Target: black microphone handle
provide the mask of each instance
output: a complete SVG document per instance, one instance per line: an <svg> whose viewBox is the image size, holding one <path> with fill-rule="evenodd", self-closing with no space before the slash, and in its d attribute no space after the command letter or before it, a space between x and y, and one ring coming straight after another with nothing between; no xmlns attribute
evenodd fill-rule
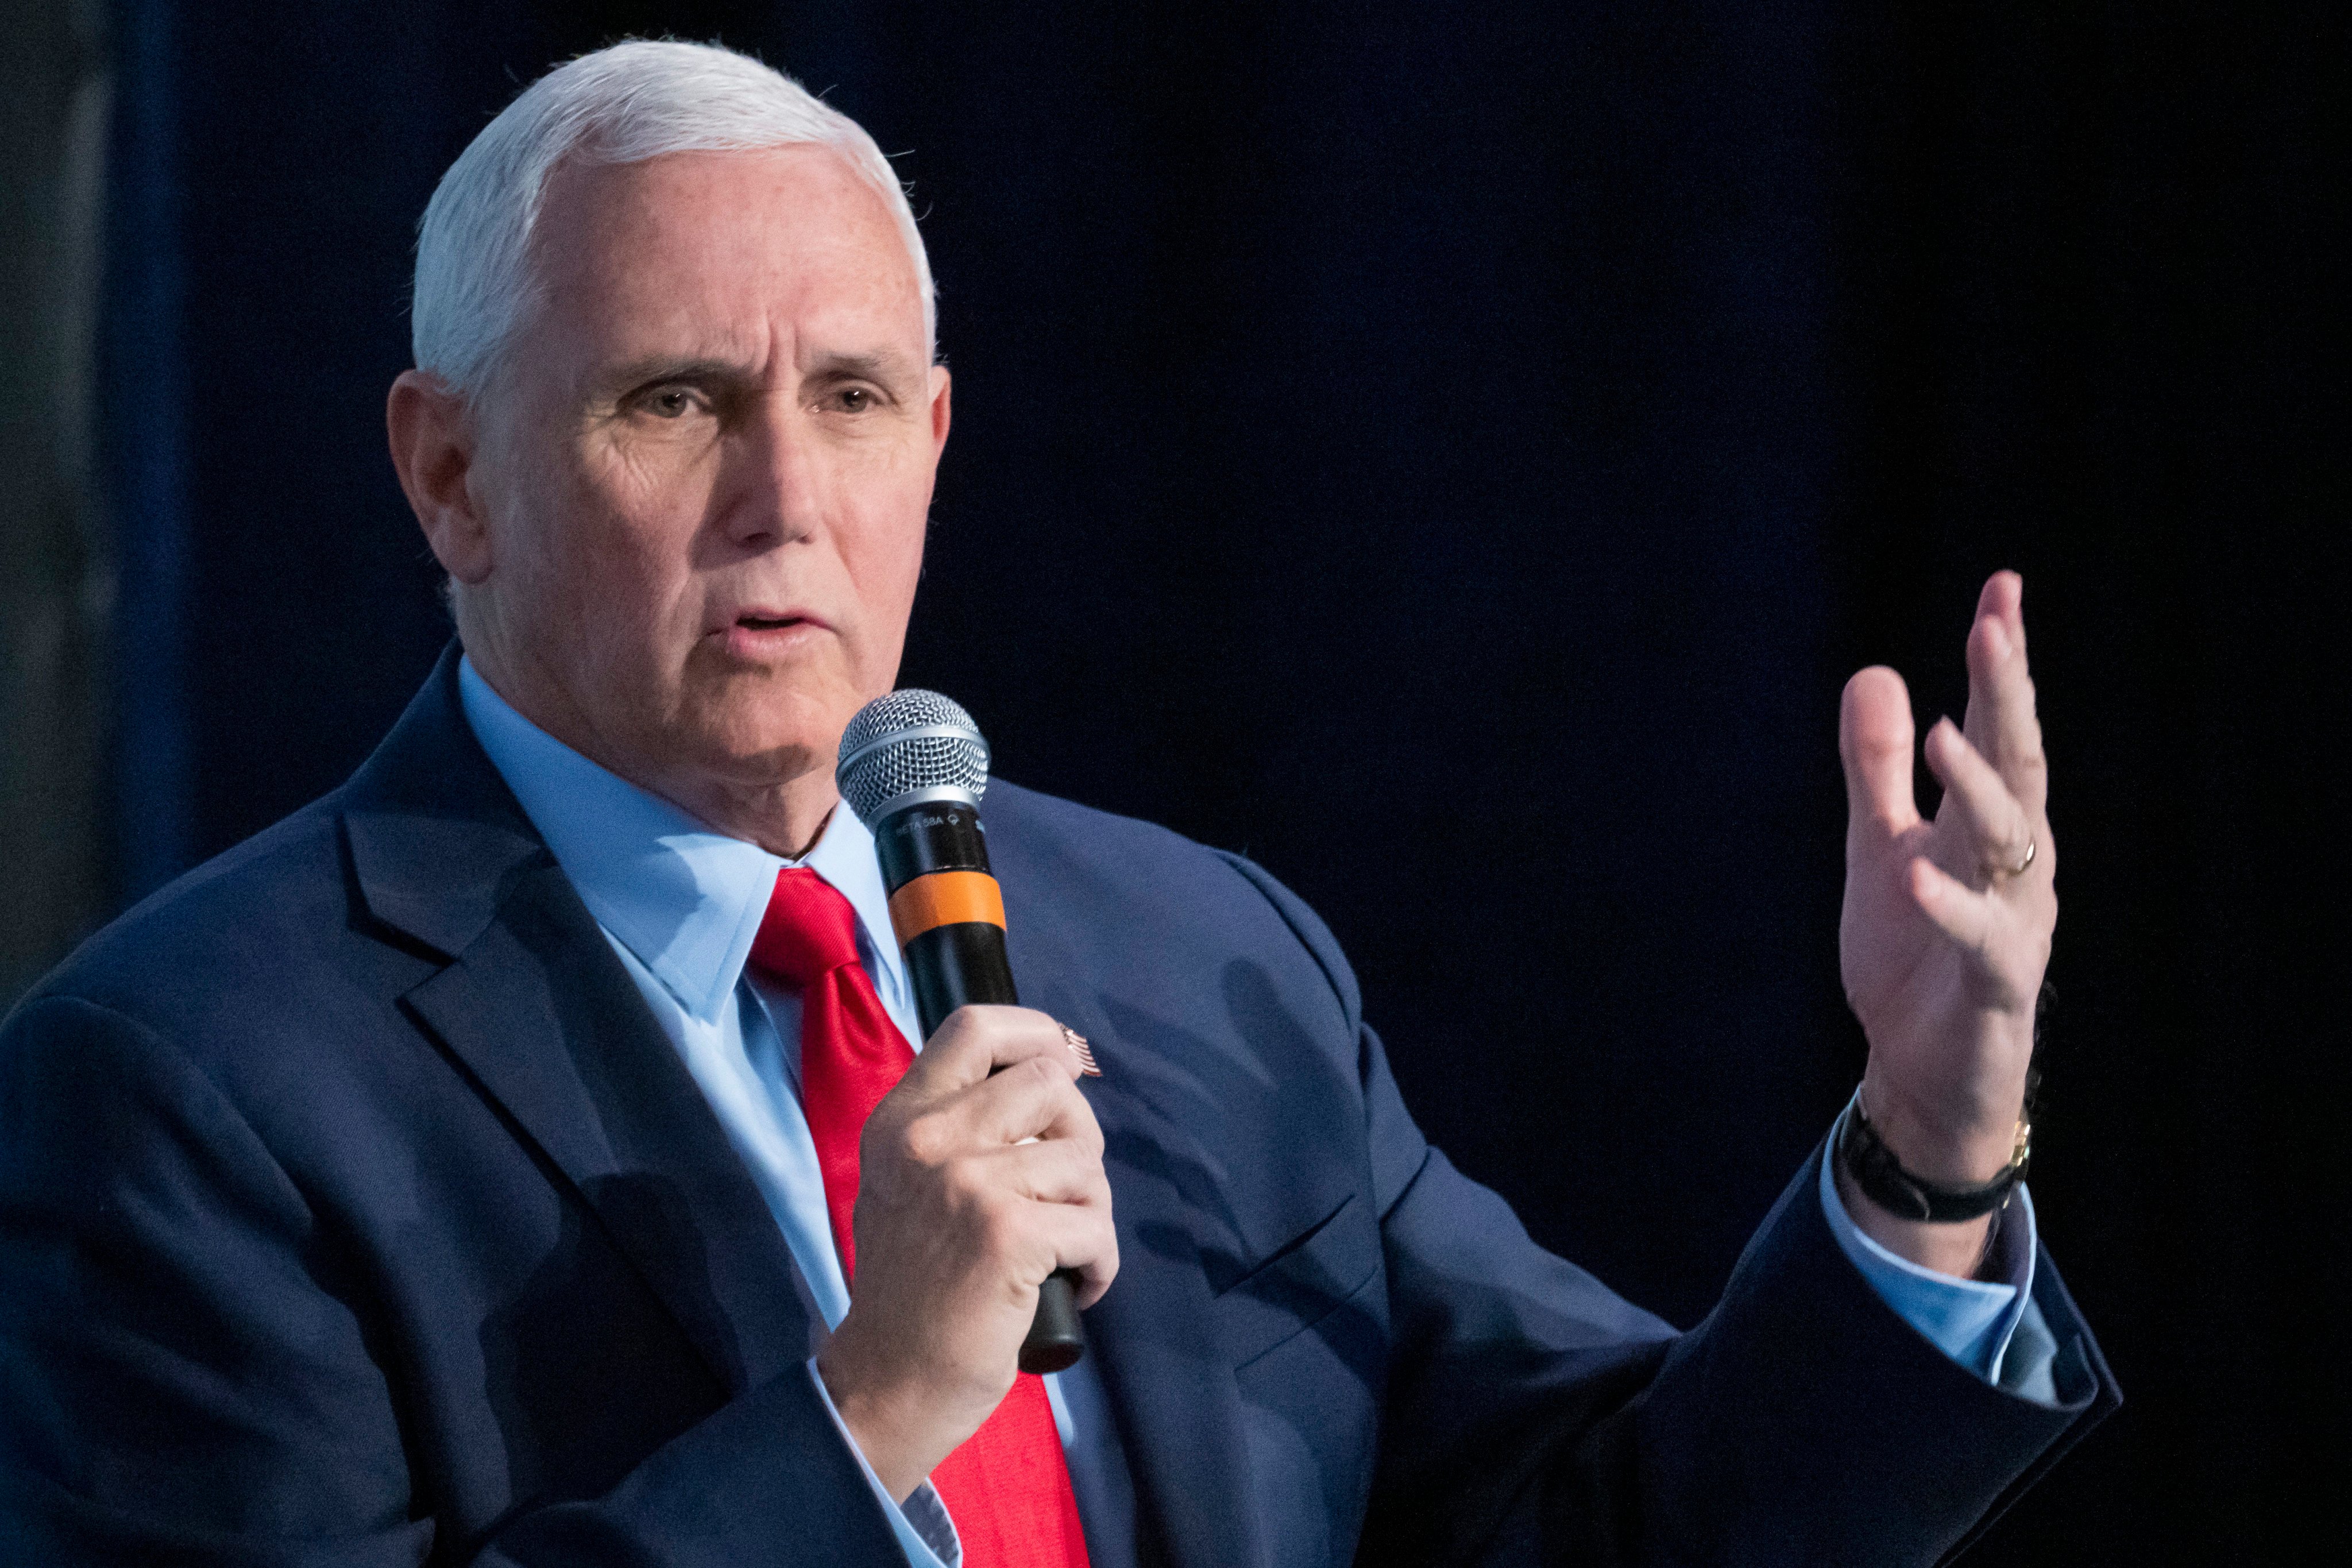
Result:
<svg viewBox="0 0 2352 1568"><path fill-rule="evenodd" d="M963 1005L1018 1005L1018 995L1010 967L1003 927L988 921L958 920L920 931L903 946L922 1035L927 1041L951 1012ZM961 805L925 803L886 817L875 834L886 887L893 896L915 878L935 872L991 873L977 810ZM1085 1345L1075 1302L1076 1271L1060 1268L1040 1283L1035 1316L1019 1352L1020 1371L1039 1373L1060 1372L1082 1359Z"/></svg>

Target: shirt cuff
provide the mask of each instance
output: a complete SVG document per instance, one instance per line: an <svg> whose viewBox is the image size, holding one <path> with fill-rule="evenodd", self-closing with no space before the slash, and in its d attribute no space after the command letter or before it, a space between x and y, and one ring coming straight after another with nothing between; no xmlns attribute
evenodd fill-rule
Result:
<svg viewBox="0 0 2352 1568"><path fill-rule="evenodd" d="M960 1537L943 1502L928 1479L919 1485L902 1506L889 1496L839 1415L818 1372L816 1357L806 1362L807 1372L843 1440L855 1458L887 1517L911 1568L961 1568L962 1559Z"/></svg>
<svg viewBox="0 0 2352 1568"><path fill-rule="evenodd" d="M1959 1279L1909 1261L1866 1236L1855 1226L1840 1195L1834 1175L1835 1152L1852 1103L1832 1127L1821 1163L1820 1199L1831 1230L1843 1252L1888 1306L1949 1358L1997 1386L2011 1386L2018 1380L2004 1377L2004 1362L2030 1306L2038 1236L2031 1195L2021 1184L2008 1207L1998 1214L1986 1270L1995 1280Z"/></svg>

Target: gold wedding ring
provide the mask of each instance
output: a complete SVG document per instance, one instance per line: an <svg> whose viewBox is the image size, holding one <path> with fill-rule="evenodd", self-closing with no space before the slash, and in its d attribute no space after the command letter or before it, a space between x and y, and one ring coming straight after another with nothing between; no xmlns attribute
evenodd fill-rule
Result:
<svg viewBox="0 0 2352 1568"><path fill-rule="evenodd" d="M2028 845L2021 858L2014 867L1992 867L1988 868L1991 875L2007 878L2021 876L2032 864L2038 851L2038 839L2030 835Z"/></svg>

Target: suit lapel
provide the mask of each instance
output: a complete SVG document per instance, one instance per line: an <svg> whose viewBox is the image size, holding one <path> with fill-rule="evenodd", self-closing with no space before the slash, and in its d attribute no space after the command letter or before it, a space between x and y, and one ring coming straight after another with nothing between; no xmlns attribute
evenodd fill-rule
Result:
<svg viewBox="0 0 2352 1568"><path fill-rule="evenodd" d="M590 915L466 726L457 704L454 649L348 792L342 816L355 880L367 912L411 945L422 943L449 962L401 999L404 1011L454 1056L529 1143L574 1188L731 1392L756 1384L807 1357L810 1332L782 1237L731 1144Z"/></svg>
<svg viewBox="0 0 2352 1568"><path fill-rule="evenodd" d="M1107 1156L1120 1241L1121 1273L1087 1319L1089 1353L1097 1355L1156 1550L1144 1558L1190 1568L1224 1568L1264 1562L1247 1469L1238 1387L1211 1333L1213 1300L1187 1226L1182 1200L1165 1179L1124 1158Z"/></svg>
<svg viewBox="0 0 2352 1568"><path fill-rule="evenodd" d="M1112 1190L1121 1268L1111 1288L1084 1317L1088 1355L1097 1361L1140 1505L1144 1563L1186 1568L1253 1568L1265 1560L1247 1467L1240 1396L1234 1371L1213 1336L1213 1302L1197 1235L1203 1217L1184 1191L1213 1167L1207 1152L1154 1106L1143 1043L1126 1040L1080 990L1032 968L1022 978L1023 999L1105 1043L1107 1077L1085 1084L1106 1139L1105 1166Z"/></svg>
<svg viewBox="0 0 2352 1568"><path fill-rule="evenodd" d="M732 1392L758 1384L808 1355L809 1336L782 1237L719 1122L553 861L521 882L484 933L451 965L404 998L412 1013L457 1054L578 1191Z"/></svg>

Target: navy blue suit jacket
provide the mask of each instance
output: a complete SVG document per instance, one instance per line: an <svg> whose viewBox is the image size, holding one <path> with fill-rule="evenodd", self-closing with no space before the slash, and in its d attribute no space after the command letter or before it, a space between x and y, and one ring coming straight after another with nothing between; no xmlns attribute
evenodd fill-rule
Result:
<svg viewBox="0 0 2352 1568"><path fill-rule="evenodd" d="M783 1239L708 1107L565 878L469 733L447 657L383 746L345 787L170 887L100 932L16 1007L0 1039L0 1560L65 1564L898 1564L887 1524L803 1370L811 1339ZM1427 1145L1402 1104L1343 957L1317 917L1260 869L1152 827L1000 784L986 805L1023 996L1097 1040L1109 1075L1087 1089L1103 1125L1124 1268L1086 1322L1137 1489L1140 1542L1097 1542L1097 1568L1370 1563L1930 1563L1946 1555L2116 1400L2104 1363L2045 1257L2036 1289L2062 1353L2055 1409L1993 1389L1945 1358L1885 1307L1835 1247L1804 1169L1762 1226L1707 1321L1681 1335L1531 1243L1506 1206Z"/></svg>

